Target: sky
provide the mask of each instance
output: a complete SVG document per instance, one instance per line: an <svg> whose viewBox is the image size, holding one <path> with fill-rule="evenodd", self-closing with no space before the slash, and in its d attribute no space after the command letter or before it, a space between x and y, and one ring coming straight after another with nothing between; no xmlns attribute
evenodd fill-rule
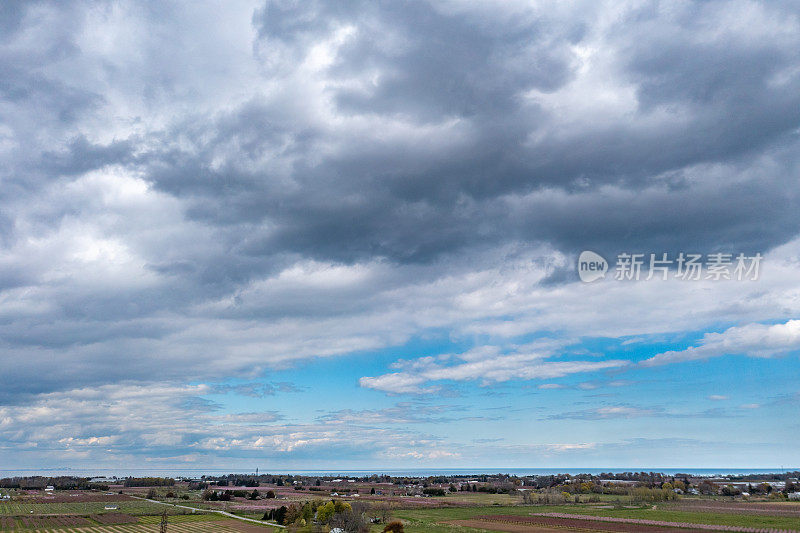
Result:
<svg viewBox="0 0 800 533"><path fill-rule="evenodd" d="M0 2L0 469L92 468L300 470L439 468L515 468L800 467L800 155L800 21L796 2L714 1L439 2L305 1L96 2L76 0ZM657 275L625 278L625 256L670 261ZM605 276L582 282L577 257L588 249L607 262ZM681 254L699 254L705 267L699 279L682 279ZM734 269L740 256L759 268L739 280ZM725 268L728 276L712 276L713 254Z"/></svg>

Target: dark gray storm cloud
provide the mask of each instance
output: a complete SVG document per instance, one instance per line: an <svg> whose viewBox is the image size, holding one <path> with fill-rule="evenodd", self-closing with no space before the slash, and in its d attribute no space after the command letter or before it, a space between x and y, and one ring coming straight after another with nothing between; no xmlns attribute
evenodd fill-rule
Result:
<svg viewBox="0 0 800 533"><path fill-rule="evenodd" d="M430 261L437 257L503 241L544 242L571 253L583 248L667 250L723 248L767 251L798 233L796 153L800 106L796 55L787 43L797 43L797 35L788 31L771 40L734 24L720 3L687 5L669 12L648 4L625 13L605 28L592 27L603 8L585 6L585 13L511 13L414 4L352 3L287 5L270 3L254 16L262 54L266 73L283 80L313 53L314 47L347 33L319 73L329 112L345 121L358 116L374 123L373 129L358 132L314 120L302 93L285 92L256 99L205 124L189 123L164 134L189 138L190 149L157 147L140 155L138 162L153 185L194 204L189 215L216 225L253 224L245 240L239 232L231 244L243 260L289 252L326 260L352 262L376 256L399 262ZM596 46L612 58L600 74L632 90L631 110L598 123L590 117L569 117L529 95L554 95L582 74L577 48ZM404 143L383 132L398 121L417 129L455 123L417 143ZM286 161L288 168L280 179L256 162L268 153ZM578 96L590 114L604 105L589 88ZM789 5L763 5L767 22L781 21ZM222 146L234 151L217 164ZM555 203L547 194L562 191ZM286 105L302 114L287 115Z"/></svg>

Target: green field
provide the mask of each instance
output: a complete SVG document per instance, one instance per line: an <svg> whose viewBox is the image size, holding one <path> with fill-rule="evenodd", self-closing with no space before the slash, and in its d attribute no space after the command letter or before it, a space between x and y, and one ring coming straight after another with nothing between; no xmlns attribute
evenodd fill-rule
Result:
<svg viewBox="0 0 800 533"><path fill-rule="evenodd" d="M442 497L435 497L434 501L444 501L449 503L479 505L513 505L521 502L521 498L515 495L513 496L506 494L488 494L465 492L455 492Z"/></svg>
<svg viewBox="0 0 800 533"><path fill-rule="evenodd" d="M446 522L472 519L481 515L515 515L526 516L536 513L560 513L604 517L747 527L761 529L800 530L800 517L774 516L784 511L800 511L800 505L789 503L776 507L758 503L716 499L692 498L653 504L628 505L631 499L601 495L600 501L577 503L545 505L521 505L519 496L479 493L454 493L422 501L418 499L395 500L391 503L393 519L403 520L406 533L486 533L498 530L470 528ZM262 528L266 531L278 531L268 526L240 521L214 513L198 511L154 503L139 499L113 502L119 509L105 510L108 502L27 503L22 499L0 503L0 531L63 533L157 533L163 511L169 514L169 533L234 533ZM136 524L100 524L95 515L120 513L136 516ZM80 526L74 522L54 521L46 518L59 516L83 517L86 521ZM238 516L260 519L263 511L243 510L235 511ZM208 502L176 500L169 500L180 505L212 506ZM379 533L385 526L376 524L371 526L372 533ZM314 526L310 525L295 531L302 533L314 531ZM27 517L43 519L37 523ZM233 502L223 507L236 508ZM436 504L452 507L427 507ZM488 523L474 525L493 527Z"/></svg>
<svg viewBox="0 0 800 533"><path fill-rule="evenodd" d="M196 513L198 514L177 515L168 517L169 524L177 523L198 522L204 522L222 520L226 520L226 518L216 513ZM159 515L140 516L138 522L139 524L159 524L161 520L161 516Z"/></svg>
<svg viewBox="0 0 800 533"><path fill-rule="evenodd" d="M61 533L71 531L83 533L158 533L162 516L151 515L139 517L136 523L126 524L104 525L95 522L89 519L90 525L75 526L41 527L34 529L24 527L19 517L4 517L0 524L0 532L23 531L35 531L41 533ZM188 533L194 532L205 533L240 533L239 523L232 519L211 513L202 514L176 515L168 517L169 532ZM263 526L265 533L277 529L267 526ZM254 525L248 524L251 529Z"/></svg>
<svg viewBox="0 0 800 533"><path fill-rule="evenodd" d="M159 533L159 524L154 524L131 524L107 526L98 526L84 527L78 530L71 530L62 528L52 529L40 529L34 530L38 533L61 533L65 531L80 531L80 533ZM169 523L169 533L242 533L235 525L228 522L223 523L218 521L198 522L189 522ZM270 528L265 527L264 532L275 531L275 528ZM24 531L26 530L15 529L13 530L0 530L1 531Z"/></svg>
<svg viewBox="0 0 800 533"><path fill-rule="evenodd" d="M82 502L50 503L29 503L13 501L0 503L0 515L20 515L33 514L37 515L50 514L82 515L95 514L101 514L110 512L136 515L159 514L166 509L169 514L181 514L190 513L191 511L178 509L144 501L131 501L111 502L118 506L118 510L109 511L104 509L110 502Z"/></svg>
<svg viewBox="0 0 800 533"><path fill-rule="evenodd" d="M498 506L428 509L396 510L393 515L409 523L408 531L456 531L440 524L445 521L469 519L479 515L507 514L512 515L528 515L532 513L553 512L624 518L629 518L735 526L800 530L800 518L726 513L697 512L669 509L668 505L654 507L650 506L633 509L600 509L588 504L577 504L573 505L529 506ZM458 531L468 531L465 527Z"/></svg>

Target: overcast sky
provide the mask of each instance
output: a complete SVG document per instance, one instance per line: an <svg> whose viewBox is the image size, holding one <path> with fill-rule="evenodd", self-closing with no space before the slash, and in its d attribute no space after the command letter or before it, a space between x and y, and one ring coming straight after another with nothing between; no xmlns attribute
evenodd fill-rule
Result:
<svg viewBox="0 0 800 533"><path fill-rule="evenodd" d="M89 2L5 1L0 4L0 468L93 467L290 469L445 467L799 467L792 445L800 435L800 25L796 1L592 2ZM614 262L621 252L676 256L681 253L763 255L758 280L677 280L676 267L650 280L614 280ZM576 264L581 250L594 250L610 262L608 276L589 284L579 281Z"/></svg>

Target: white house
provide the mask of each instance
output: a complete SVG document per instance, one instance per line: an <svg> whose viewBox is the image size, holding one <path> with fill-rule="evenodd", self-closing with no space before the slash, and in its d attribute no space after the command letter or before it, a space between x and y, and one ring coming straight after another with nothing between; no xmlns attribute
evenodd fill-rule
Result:
<svg viewBox="0 0 800 533"><path fill-rule="evenodd" d="M54 487L55 486L46 486L44 490L46 491L44 492L53 492L55 490Z"/></svg>
<svg viewBox="0 0 800 533"><path fill-rule="evenodd" d="M800 500L800 492L792 492L788 494L788 499L791 500Z"/></svg>

